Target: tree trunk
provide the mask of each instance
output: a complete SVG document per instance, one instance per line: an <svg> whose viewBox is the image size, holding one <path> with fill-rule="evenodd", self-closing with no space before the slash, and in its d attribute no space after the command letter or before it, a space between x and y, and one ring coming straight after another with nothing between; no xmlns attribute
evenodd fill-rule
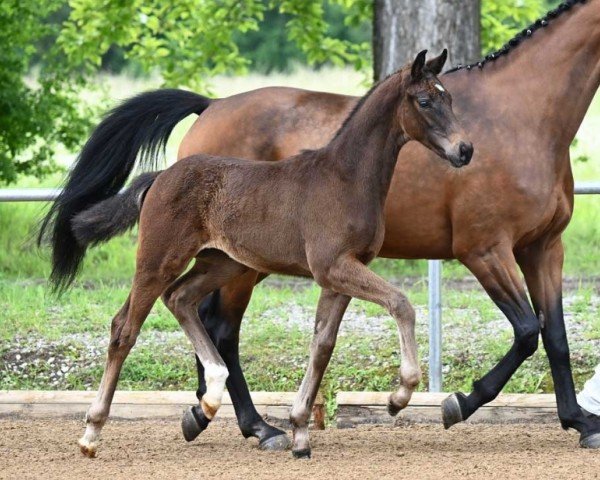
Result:
<svg viewBox="0 0 600 480"><path fill-rule="evenodd" d="M445 48L449 49L450 56L447 66L476 62L480 57L480 19L481 7L480 0L374 0L373 31L374 72L375 80L385 77L413 59L421 50L428 49L431 55L436 56Z"/></svg>

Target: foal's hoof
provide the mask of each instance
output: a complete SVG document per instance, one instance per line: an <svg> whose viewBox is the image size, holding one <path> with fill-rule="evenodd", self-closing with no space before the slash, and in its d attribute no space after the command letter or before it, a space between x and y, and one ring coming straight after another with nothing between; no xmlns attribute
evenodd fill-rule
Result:
<svg viewBox="0 0 600 480"><path fill-rule="evenodd" d="M580 438L580 445L582 448L593 449L600 449L600 433L595 433L589 435L585 437Z"/></svg>
<svg viewBox="0 0 600 480"><path fill-rule="evenodd" d="M390 416L395 417L401 410L402 409L395 405L390 401L388 401L387 406L387 410Z"/></svg>
<svg viewBox="0 0 600 480"><path fill-rule="evenodd" d="M96 456L97 448L97 443L95 442L89 442L83 438L82 438L80 439L79 439L78 443L81 453L85 456L89 458L93 458Z"/></svg>
<svg viewBox="0 0 600 480"><path fill-rule="evenodd" d="M441 404L443 424L445 429L449 429L451 426L464 420L462 414L460 404L458 399L459 395L464 397L463 393L454 393L445 399Z"/></svg>
<svg viewBox="0 0 600 480"><path fill-rule="evenodd" d="M184 437L187 442L190 442L197 438L207 427L210 422L206 417L200 407L188 407L184 412L181 423L182 432Z"/></svg>
<svg viewBox="0 0 600 480"><path fill-rule="evenodd" d="M295 450L292 451L294 458L299 459L310 459L311 457L311 449L309 448L305 448L307 449Z"/></svg>
<svg viewBox="0 0 600 480"><path fill-rule="evenodd" d="M288 436L288 435L282 432L281 434L270 437L260 441L259 446L259 450L270 451L284 451L291 447L291 441Z"/></svg>

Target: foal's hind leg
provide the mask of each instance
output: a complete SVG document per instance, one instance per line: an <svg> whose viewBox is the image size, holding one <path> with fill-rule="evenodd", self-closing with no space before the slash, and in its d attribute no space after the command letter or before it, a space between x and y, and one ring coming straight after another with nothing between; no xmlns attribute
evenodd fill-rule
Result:
<svg viewBox="0 0 600 480"><path fill-rule="evenodd" d="M136 274L130 295L122 308L112 321L111 334L106 365L97 395L87 412L86 419L86 432L79 441L80 449L84 455L91 457L95 456L100 433L107 419L122 366L131 349L135 343L142 325L156 300L167 285L152 275L147 275L142 272Z"/></svg>
<svg viewBox="0 0 600 480"><path fill-rule="evenodd" d="M210 258L203 257L198 260L192 269L170 286L163 296L164 302L177 319L193 345L197 356L204 367L204 378L206 386L206 391L200 400L201 411L196 413L196 420L200 430L205 429L220 407L223 393L228 375L228 370L200 319L198 315L198 305L207 294L247 271L246 267L219 252L210 254Z"/></svg>

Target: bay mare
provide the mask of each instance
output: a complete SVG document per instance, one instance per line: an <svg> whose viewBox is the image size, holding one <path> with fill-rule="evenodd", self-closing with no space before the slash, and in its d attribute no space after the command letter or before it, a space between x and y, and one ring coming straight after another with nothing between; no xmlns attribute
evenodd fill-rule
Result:
<svg viewBox="0 0 600 480"><path fill-rule="evenodd" d="M521 363L537 350L540 333L550 362L561 426L578 429L582 446L600 447L598 420L584 418L577 405L564 323L562 299L563 233L573 214L573 180L568 149L600 84L600 0L568 1L524 31L486 61L444 74L444 86L452 93L455 112L461 115L465 129L478 149L471 167L461 171L452 171L427 150L412 142L404 147L391 184L385 211L385 239L379 255L388 258L457 259L469 268L512 325L515 333L514 343L503 359L487 374L474 383L471 394L452 396L444 412L446 426L468 418L482 405L494 399ZM326 144L359 100L354 97L286 88L266 88L214 101L185 91L158 90L130 100L113 111L97 128L80 156L80 174L97 185L94 198L111 196L123 186L134 165L139 151L148 165L179 120L192 113L200 115L180 145L179 159L199 152L274 161ZM264 448L283 448L288 444L285 433L265 422L253 406L239 361L238 344L242 316L260 274L251 270L206 298L200 309L202 319L230 372L227 382L243 436L256 436ZM185 435L190 439L199 433L191 410L184 419ZM199 384L198 399L206 392L202 365L198 362ZM65 217L61 234L68 236L71 228ZM523 273L529 296L521 279Z"/></svg>
<svg viewBox="0 0 600 480"><path fill-rule="evenodd" d="M406 407L421 377L417 354L414 310L401 291L369 270L366 265L378 254L384 239L384 205L400 150L409 140L416 140L458 168L469 164L473 151L452 111L450 96L436 77L442 70L447 52L425 64L425 50L410 64L374 87L352 112L331 142L323 148L305 151L282 162L250 162L240 159L202 155L189 156L163 172L142 175L126 193L94 202L90 193L86 197L91 206L76 214L71 222L79 248L108 239L105 226L114 234L135 224L140 209L139 245L133 284L125 304L113 319L107 362L97 396L88 410L86 432L79 442L82 453L94 457L101 431L107 419L121 369L155 301L161 296L194 346L195 351L203 366L206 390L194 419L201 428L206 428L219 409L229 371L198 316L198 307L205 296L250 270L313 277L322 288L316 318L316 328L308 369L290 415L294 436L292 449L295 457L311 457L308 422L323 374L330 358L342 315L352 297L374 302L387 309L397 322L402 348L400 387L389 399L396 410ZM58 287L66 287L82 256L69 254L53 265L53 277ZM75 203L68 185L53 207L58 214ZM68 245L71 238L55 235L55 247ZM72 174L69 181L77 185L77 192L86 191L86 186ZM191 260L196 263L184 274ZM135 215L122 215L127 209Z"/></svg>

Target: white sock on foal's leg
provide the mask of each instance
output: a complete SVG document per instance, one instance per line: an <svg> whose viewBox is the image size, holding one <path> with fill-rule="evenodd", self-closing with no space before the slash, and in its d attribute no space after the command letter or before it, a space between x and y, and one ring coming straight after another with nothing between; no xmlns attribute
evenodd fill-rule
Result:
<svg viewBox="0 0 600 480"><path fill-rule="evenodd" d="M215 363L207 362L204 366L205 371L206 393L202 396L201 403L202 409L208 420L212 420L218 409L220 408L227 378L229 373L226 367Z"/></svg>

